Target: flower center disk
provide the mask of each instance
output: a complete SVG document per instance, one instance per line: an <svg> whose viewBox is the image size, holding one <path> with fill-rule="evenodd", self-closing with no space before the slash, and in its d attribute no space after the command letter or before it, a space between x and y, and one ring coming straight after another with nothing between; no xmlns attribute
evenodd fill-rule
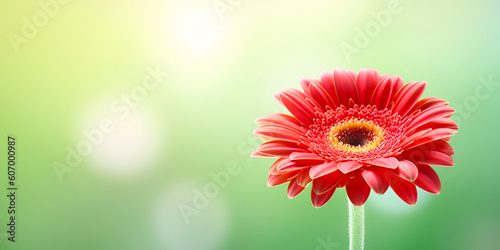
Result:
<svg viewBox="0 0 500 250"><path fill-rule="evenodd" d="M390 157L399 155L401 151L401 145L407 137L405 135L407 126L412 122L413 117L402 117L395 113L393 115L389 109L379 110L374 106L355 106L348 109L344 107L339 107L335 109L329 109L323 113L317 112L316 117L313 124L309 127L305 136L301 137L301 143L307 146L309 151L318 155L332 162L351 161L365 162L380 158Z"/></svg>
<svg viewBox="0 0 500 250"><path fill-rule="evenodd" d="M342 151L351 153L366 152L378 147L382 141L384 136L384 130L371 121L359 120L355 118L344 122L341 122L332 127L329 134L330 138L329 139L333 147Z"/></svg>

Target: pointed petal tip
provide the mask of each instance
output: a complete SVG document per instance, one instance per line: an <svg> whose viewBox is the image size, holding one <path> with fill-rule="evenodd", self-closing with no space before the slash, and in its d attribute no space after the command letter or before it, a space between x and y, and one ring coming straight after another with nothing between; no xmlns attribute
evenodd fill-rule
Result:
<svg viewBox="0 0 500 250"><path fill-rule="evenodd" d="M435 195L439 195L441 191L441 187L437 188L427 187L427 189L424 189L419 186L417 186L421 189L427 192Z"/></svg>
<svg viewBox="0 0 500 250"><path fill-rule="evenodd" d="M277 185L273 185L272 181L270 177L271 177L271 174L268 178L268 179L266 183L268 187L272 187Z"/></svg>
<svg viewBox="0 0 500 250"><path fill-rule="evenodd" d="M287 196L291 199L295 198L298 195L306 188L304 187L299 185L297 181L297 179L293 179L295 180L290 181L287 191Z"/></svg>
<svg viewBox="0 0 500 250"><path fill-rule="evenodd" d="M313 203L312 204L315 209L318 209L325 205L327 203L323 204L320 204L322 205Z"/></svg>
<svg viewBox="0 0 500 250"><path fill-rule="evenodd" d="M301 191L299 192L297 191L296 193L292 193L292 191L288 192L287 191L287 195L289 199L293 199L299 195Z"/></svg>
<svg viewBox="0 0 500 250"><path fill-rule="evenodd" d="M259 148L255 148L257 149L254 149L250 155L250 157L265 157L265 155L260 152Z"/></svg>
<svg viewBox="0 0 500 250"><path fill-rule="evenodd" d="M268 155L263 153L260 151L259 152L259 148L255 149L250 155L250 157L262 157L266 158L275 157L275 156Z"/></svg>
<svg viewBox="0 0 500 250"><path fill-rule="evenodd" d="M281 96L280 98L281 91L276 91L278 92L273 93L273 95L272 95L274 99L275 99L281 103L282 102L281 100Z"/></svg>
<svg viewBox="0 0 500 250"><path fill-rule="evenodd" d="M329 191L320 195L316 194L312 189L311 192L311 200L314 207L317 208L321 207L327 203L330 200L336 189L337 188L334 188Z"/></svg>
<svg viewBox="0 0 500 250"><path fill-rule="evenodd" d="M256 129L252 131L252 135L255 135L253 136L258 137L258 132L256 131L258 131L260 127L258 128L256 128ZM256 123L257 121L256 119L255 123L258 124Z"/></svg>
<svg viewBox="0 0 500 250"><path fill-rule="evenodd" d="M280 174L276 175L270 174L267 180L267 183L268 187L278 186L286 183L289 182L289 179L291 176L284 174Z"/></svg>
<svg viewBox="0 0 500 250"><path fill-rule="evenodd" d="M256 119L255 118L254 123L260 126L261 126L263 125L259 122L261 121L261 117L260 117Z"/></svg>
<svg viewBox="0 0 500 250"><path fill-rule="evenodd" d="M439 194L441 190L441 183L439 177L435 171L434 172L433 168L428 165L417 165L417 167L419 171L419 175L415 181L413 183L421 189L433 194Z"/></svg>
<svg viewBox="0 0 500 250"><path fill-rule="evenodd" d="M410 205L415 205L417 201L418 197L417 189L416 188L415 184L407 181L398 177L394 176L394 178L391 178L391 182L390 185L393 190L399 198L400 198L405 202Z"/></svg>
<svg viewBox="0 0 500 250"><path fill-rule="evenodd" d="M255 149L250 155L250 157L260 157L256 154L258 153Z"/></svg>

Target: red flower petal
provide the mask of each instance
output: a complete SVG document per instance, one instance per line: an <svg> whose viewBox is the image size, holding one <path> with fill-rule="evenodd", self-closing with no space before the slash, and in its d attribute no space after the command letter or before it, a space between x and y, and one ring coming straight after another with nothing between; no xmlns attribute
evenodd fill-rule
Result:
<svg viewBox="0 0 500 250"><path fill-rule="evenodd" d="M290 154L290 159L294 161L310 161L312 162L325 161L325 159L315 154L307 152L294 152Z"/></svg>
<svg viewBox="0 0 500 250"><path fill-rule="evenodd" d="M359 206L363 205L368 198L371 190L369 185L365 182L364 178L360 175L356 176L352 179L350 179L346 186L346 191L349 198L349 199L353 205L358 206Z"/></svg>
<svg viewBox="0 0 500 250"><path fill-rule="evenodd" d="M417 201L417 197L418 197L416 188L414 184L405 180L399 178L395 176L392 176L391 179L390 185L391 187L398 196L404 201L410 205L415 205Z"/></svg>
<svg viewBox="0 0 500 250"><path fill-rule="evenodd" d="M349 105L349 100L352 99L355 103L359 103L359 97L357 88L355 80L349 72L339 68L334 68L334 84L338 99L341 105L348 107Z"/></svg>
<svg viewBox="0 0 500 250"><path fill-rule="evenodd" d="M417 164L423 164L443 166L454 166L454 161L451 156L442 152L437 151L433 150L417 150L413 149L413 150L406 151L401 154L402 157L411 161Z"/></svg>
<svg viewBox="0 0 500 250"><path fill-rule="evenodd" d="M287 191L287 194L290 199L294 198L295 197L303 191L305 187L302 186L297 183L296 179L292 180L294 181L290 181Z"/></svg>
<svg viewBox="0 0 500 250"><path fill-rule="evenodd" d="M411 123L408 127L411 128L415 128L420 126L428 122L438 118L442 118L450 115L454 113L455 111L454 109L448 106L441 106L443 107L438 107L427 109L419 113Z"/></svg>
<svg viewBox="0 0 500 250"><path fill-rule="evenodd" d="M288 158L284 160L279 163L278 164L276 168L279 171L283 172L287 172L297 170L301 170L308 166L306 165L304 165L299 162L293 161Z"/></svg>
<svg viewBox="0 0 500 250"><path fill-rule="evenodd" d="M317 194L322 194L328 191L332 188L334 188L344 175L339 171L337 170L329 174L315 179L312 182L312 187L313 191Z"/></svg>
<svg viewBox="0 0 500 250"><path fill-rule="evenodd" d="M323 88L330 96L335 106L330 107L332 108L336 108L335 107L340 105L340 103L337 96L334 84L333 76L333 72L322 71L320 75L321 82L320 83Z"/></svg>
<svg viewBox="0 0 500 250"><path fill-rule="evenodd" d="M337 164L332 162L333 163L326 163L317 165L312 167L310 170L309 174L312 179L315 179L330 173L338 169Z"/></svg>
<svg viewBox="0 0 500 250"><path fill-rule="evenodd" d="M357 79L357 83L356 83L359 95L361 105L369 105L373 94L373 92L379 81L379 74L376 70L372 69L362 69L359 73Z"/></svg>
<svg viewBox="0 0 500 250"><path fill-rule="evenodd" d="M311 125L315 116L316 111L314 106L312 106L306 101L307 95L300 91L295 89L286 89L282 91L275 94L275 98L279 100L293 115L295 117L303 124L307 126Z"/></svg>
<svg viewBox="0 0 500 250"><path fill-rule="evenodd" d="M298 185L303 186L301 187L306 187L311 181L311 179L309 175L309 169L303 169L298 175L296 180Z"/></svg>
<svg viewBox="0 0 500 250"><path fill-rule="evenodd" d="M428 192L435 194L439 194L441 190L441 183L439 178L436 172L428 165L417 165L418 170L419 174L417 178L414 182L414 184L418 186L420 188Z"/></svg>
<svg viewBox="0 0 500 250"><path fill-rule="evenodd" d="M430 128L432 129L445 128L456 130L459 128L456 122L448 118L438 118L421 125L415 129L422 130Z"/></svg>
<svg viewBox="0 0 500 250"><path fill-rule="evenodd" d="M290 115L278 113L272 113L274 114L265 115L259 118L255 121L256 124L260 126L276 126L285 127L298 133L302 132L302 127L299 121L294 117Z"/></svg>
<svg viewBox="0 0 500 250"><path fill-rule="evenodd" d="M391 169L396 169L398 166L399 162L396 158L392 157L388 157L390 158L379 158L366 163L368 163L368 164Z"/></svg>
<svg viewBox="0 0 500 250"><path fill-rule="evenodd" d="M393 81L393 91L392 89L393 97L392 95L391 99L394 99L394 97L397 93L403 86L403 80L400 76L394 75L392 75Z"/></svg>
<svg viewBox="0 0 500 250"><path fill-rule="evenodd" d="M452 136L456 133L456 130L454 130L446 128L438 128L430 131L428 131L419 138L415 138L413 142L407 145L404 146L405 150L407 150L431 143L431 142L435 141Z"/></svg>
<svg viewBox="0 0 500 250"><path fill-rule="evenodd" d="M262 126L258 128L252 133L257 137L262 138L267 141L274 140L280 140L294 142L296 143L300 141L300 137L303 135L298 133L297 132L286 127L276 126Z"/></svg>
<svg viewBox="0 0 500 250"><path fill-rule="evenodd" d="M317 81L314 79L307 78L303 78L301 79L300 80L300 84L303 90L306 94L310 96L309 87L312 82Z"/></svg>
<svg viewBox="0 0 500 250"><path fill-rule="evenodd" d="M355 83L357 79L357 75L359 75L355 72L351 70L345 70L345 72L347 72L350 76L351 74L351 78L354 79Z"/></svg>
<svg viewBox="0 0 500 250"><path fill-rule="evenodd" d="M350 177L346 175L344 175L338 183L337 186L337 188L344 188L347 184L350 179Z"/></svg>
<svg viewBox="0 0 500 250"><path fill-rule="evenodd" d="M420 139L421 138L426 134L432 130L433 129L426 129L428 130L417 131L419 132L411 131L408 133L407 134L408 137L404 140L401 146L403 148L407 148L409 144L410 145L413 144L415 141Z"/></svg>
<svg viewBox="0 0 500 250"><path fill-rule="evenodd" d="M311 199L312 203L315 208L318 208L322 206L331 198L334 193L336 189L337 188L332 188L331 190L323 194L319 195L317 194L313 191L311 191Z"/></svg>
<svg viewBox="0 0 500 250"><path fill-rule="evenodd" d="M280 185L290 181L290 179L295 177L296 176L297 176L300 171L291 171L293 172L288 172L281 174L273 174L269 175L267 182L268 187Z"/></svg>
<svg viewBox="0 0 500 250"><path fill-rule="evenodd" d="M278 171L277 168L276 170L278 164L282 161L288 158L281 158L277 160L271 165L271 166L269 170L269 174L272 174Z"/></svg>
<svg viewBox="0 0 500 250"><path fill-rule="evenodd" d="M311 96L321 107L324 112L326 107L327 106L335 108L336 106L328 92L319 84L315 83L311 83L309 87L309 91Z"/></svg>
<svg viewBox="0 0 500 250"><path fill-rule="evenodd" d="M414 163L410 161L406 160L403 160L399 162L399 166L398 167L394 172L400 177L408 181L413 182L417 178L418 174L418 170Z"/></svg>
<svg viewBox="0 0 500 250"><path fill-rule="evenodd" d="M398 113L402 116L406 115L416 103L419 99L423 93L426 87L427 83L425 82L410 82L402 87L398 92L394 98L395 103L393 107L392 111Z"/></svg>
<svg viewBox="0 0 500 250"><path fill-rule="evenodd" d="M394 76L387 76L380 81L376 87L376 88L373 93L372 99L371 100L371 104L375 105L380 110L386 108L389 103L390 102L392 97L395 93L392 92L394 88L394 84L395 86L399 80L398 77Z"/></svg>
<svg viewBox="0 0 500 250"><path fill-rule="evenodd" d="M353 161L348 161L344 162L340 162L338 163L338 167L340 171L346 174L350 172L354 171L362 167L363 165L357 162Z"/></svg>
<svg viewBox="0 0 500 250"><path fill-rule="evenodd" d="M445 106L449 104L450 103L446 101L439 98L433 97L427 97L429 98L424 98L418 101L417 102L412 108L409 112L410 114L419 109L423 111L424 110L432 108L441 106Z"/></svg>
<svg viewBox="0 0 500 250"><path fill-rule="evenodd" d="M384 194L387 190L389 186L390 178L386 171L382 169L375 167L369 167L364 169L363 169L361 173L363 177L366 182L370 187L372 189L378 194Z"/></svg>
<svg viewBox="0 0 500 250"><path fill-rule="evenodd" d="M420 150L434 150L442 152L449 155L453 155L454 153L454 151L452 147L446 141L442 140L437 140L427 143L415 148L415 149Z"/></svg>
<svg viewBox="0 0 500 250"><path fill-rule="evenodd" d="M286 157L293 152L307 152L307 150L298 146L297 143L275 140L277 141L272 141L266 142L261 145L254 150L251 155L253 157Z"/></svg>

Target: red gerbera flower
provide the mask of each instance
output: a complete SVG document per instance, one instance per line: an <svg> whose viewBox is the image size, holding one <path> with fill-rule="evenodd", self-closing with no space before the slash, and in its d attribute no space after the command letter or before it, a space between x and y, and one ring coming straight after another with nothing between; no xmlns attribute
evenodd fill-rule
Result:
<svg viewBox="0 0 500 250"><path fill-rule="evenodd" d="M457 124L449 118L454 112L447 102L439 98L431 97L419 100L426 86L426 82L411 82L404 85L401 77L393 75L379 75L375 69L362 69L358 74L352 71L335 68L333 72L322 72L320 79L301 79L302 91L290 88L277 93L273 96L286 107L292 115L277 113L258 118L256 122L260 127L254 131L255 135L267 141L253 151L252 156L263 157L280 157L269 169L268 185L273 186L288 183L288 197L293 198L303 191L310 181L312 184L311 197L314 207L321 207L329 200L337 188L345 188L350 201L357 206L364 205L372 189L379 194L383 194L390 186L399 197L412 206L417 200L416 186L428 192L436 194L441 191L441 183L436 173L429 165L452 166L454 162L451 156L454 152L448 143L458 128Z"/></svg>

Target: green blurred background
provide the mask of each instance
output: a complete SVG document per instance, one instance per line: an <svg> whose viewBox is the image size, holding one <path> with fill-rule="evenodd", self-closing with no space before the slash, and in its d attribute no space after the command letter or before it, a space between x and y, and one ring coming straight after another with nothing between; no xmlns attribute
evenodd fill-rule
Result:
<svg viewBox="0 0 500 250"><path fill-rule="evenodd" d="M425 96L435 96L448 100L458 111L455 117L461 128L453 140L456 165L452 168L436 167L443 186L441 194L431 195L420 191L417 206L410 207L390 192L383 196L372 194L366 204L366 249L500 249L500 230L499 169L496 159L500 137L498 132L500 44L500 4L496 1L270 1L258 0L138 1L70 1L42 0L38 1L1 1L0 9L0 134L3 138L0 178L0 249L170 249L174 250L347 249L347 203L344 189L337 191L330 202L320 209L313 209L309 197L310 187L292 201L286 197L286 186L266 187L267 171L273 160L249 158L249 153L261 142L250 134L257 126L252 122L263 114L285 111L272 97L273 93L286 87L298 87L301 77L319 77L319 73L337 66L358 71L362 68L377 68L381 74L398 74L406 81L429 81ZM16 244L7 240L7 136L15 136L17 143ZM76 158L72 150L86 152Z"/></svg>

